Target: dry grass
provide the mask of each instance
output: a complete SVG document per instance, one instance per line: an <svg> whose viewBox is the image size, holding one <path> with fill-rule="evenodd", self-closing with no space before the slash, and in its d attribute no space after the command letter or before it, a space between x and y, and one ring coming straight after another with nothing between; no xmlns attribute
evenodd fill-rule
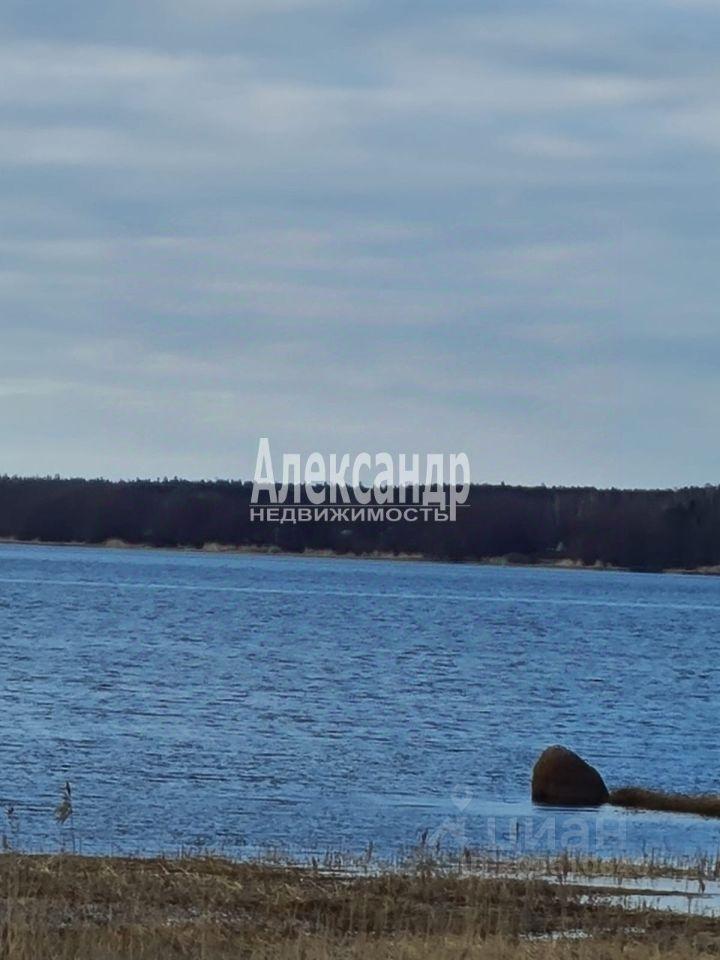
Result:
<svg viewBox="0 0 720 960"><path fill-rule="evenodd" d="M681 794L670 794L637 787L624 787L610 792L610 803L621 807L671 812L696 814L708 817L720 817L720 796L706 795L693 796Z"/></svg>
<svg viewBox="0 0 720 960"><path fill-rule="evenodd" d="M142 859L6 854L0 856L0 956L5 960L126 960L159 960L184 957L211 960L301 960L406 958L412 960L528 957L599 960L718 956L720 952L720 924L712 919L621 908L602 891L529 877L487 877L421 867L414 871L356 877L291 866L231 862L218 858Z"/></svg>

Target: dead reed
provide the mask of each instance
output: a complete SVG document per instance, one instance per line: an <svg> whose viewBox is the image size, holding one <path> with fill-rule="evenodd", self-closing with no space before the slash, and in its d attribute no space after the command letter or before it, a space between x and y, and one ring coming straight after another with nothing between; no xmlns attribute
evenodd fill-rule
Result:
<svg viewBox="0 0 720 960"><path fill-rule="evenodd" d="M0 855L0 956L5 960L152 960L183 957L207 960L307 960L404 958L408 960L507 960L514 958L597 960L706 957L720 951L720 923L712 918L626 907L600 889L538 878L537 870L511 876L488 876L435 869L426 863L416 870L354 876L316 868L276 864L234 862L215 857L159 858L145 859L8 853Z"/></svg>
<svg viewBox="0 0 720 960"><path fill-rule="evenodd" d="M636 787L624 787L610 792L610 803L621 807L670 812L695 814L708 817L720 817L720 796L673 794Z"/></svg>

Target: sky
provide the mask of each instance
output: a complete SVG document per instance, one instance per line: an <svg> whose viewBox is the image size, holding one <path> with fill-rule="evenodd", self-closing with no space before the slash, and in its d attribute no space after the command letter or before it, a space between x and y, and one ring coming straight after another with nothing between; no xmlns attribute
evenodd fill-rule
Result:
<svg viewBox="0 0 720 960"><path fill-rule="evenodd" d="M0 473L113 477L252 477L259 437L270 437L273 453L467 452L475 482L652 487L720 482L720 58L720 0L490 0L50 0L4 0L0 14Z"/></svg>

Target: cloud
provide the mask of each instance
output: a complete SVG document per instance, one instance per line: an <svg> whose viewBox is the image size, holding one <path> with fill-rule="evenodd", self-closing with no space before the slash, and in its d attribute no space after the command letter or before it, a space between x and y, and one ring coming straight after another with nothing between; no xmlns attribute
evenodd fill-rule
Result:
<svg viewBox="0 0 720 960"><path fill-rule="evenodd" d="M1 321L0 392L14 407L0 417L10 471L126 474L248 474L257 436L269 435L290 449L469 449L479 480L672 484L711 477L717 465L711 449L673 462L657 453L667 424L668 365L661 350L683 362L672 392L676 409L712 430L713 385L705 359L717 350L716 56L695 19L708 16L658 2L652 28L627 4L521 3L394 6L372 2L155 3L94 6L77 0L75 24L10 3L0 35L0 111ZM626 436L652 436L653 457ZM678 349L687 337L703 349Z"/></svg>
<svg viewBox="0 0 720 960"><path fill-rule="evenodd" d="M214 17L227 18L231 20L252 16L271 16L288 12L300 12L322 8L335 7L346 8L355 5L351 0L174 0L163 4L169 16L191 16L205 20Z"/></svg>

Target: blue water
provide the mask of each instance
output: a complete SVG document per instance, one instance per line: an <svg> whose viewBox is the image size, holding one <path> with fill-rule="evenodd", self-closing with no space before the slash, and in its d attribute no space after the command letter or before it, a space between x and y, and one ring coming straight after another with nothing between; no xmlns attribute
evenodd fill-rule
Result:
<svg viewBox="0 0 720 960"><path fill-rule="evenodd" d="M360 851L372 840L375 851L388 857L425 840L443 849L466 845L514 852L566 845L604 854L716 852L720 843L720 821L615 811L543 812L529 802L529 775L534 759L546 744L565 743L597 765L611 786L631 782L672 790L720 792L720 761L716 722L720 676L720 581L710 578L412 563L24 546L0 547L0 667L1 685L0 800L15 810L10 818L0 810L0 827L8 842L30 849L80 848L88 852L175 852L185 847L211 847L237 856L275 845L292 854L331 850ZM65 779L72 783L74 820L60 827L52 818Z"/></svg>

